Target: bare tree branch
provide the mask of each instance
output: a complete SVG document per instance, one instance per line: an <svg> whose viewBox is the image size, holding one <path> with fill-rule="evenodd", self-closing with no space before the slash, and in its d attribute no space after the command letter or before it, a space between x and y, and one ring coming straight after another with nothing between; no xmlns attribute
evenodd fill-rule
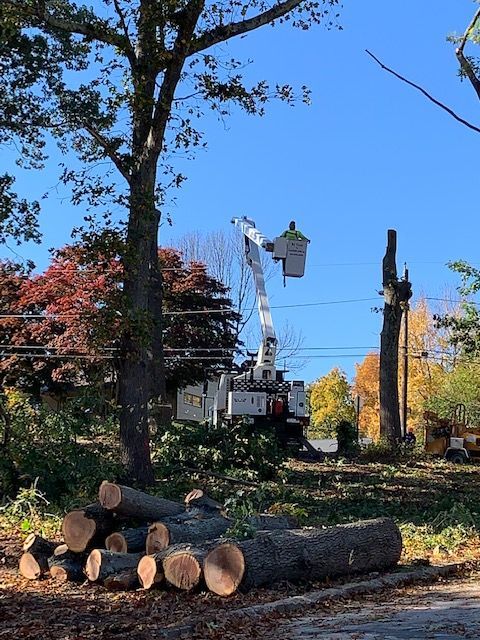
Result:
<svg viewBox="0 0 480 640"><path fill-rule="evenodd" d="M122 10L120 5L119 0L113 0L114 4L114 7L119 18L120 25L124 33L127 48L126 52L129 59L132 64L136 59L134 48L131 42L124 14Z"/></svg>
<svg viewBox="0 0 480 640"><path fill-rule="evenodd" d="M405 83L413 87L419 91L424 95L432 102L448 113L450 115L456 120L471 129L479 133L480 133L480 128L467 121L456 114L453 110L435 98L420 86L414 83L383 64L377 57L368 50L365 50L368 55L372 57L379 66Z"/></svg>
<svg viewBox="0 0 480 640"><path fill-rule="evenodd" d="M456 50L456 56L463 71L470 81L479 99L480 99L480 80L471 64L464 54L464 48L467 42L475 28L478 20L480 19L480 7L476 12L473 18L460 41L460 43Z"/></svg>
<svg viewBox="0 0 480 640"><path fill-rule="evenodd" d="M130 174L128 170L125 166L122 160L115 151L108 140L92 127L84 123L83 127L92 138L102 147L109 158L110 158L126 181L130 184Z"/></svg>
<svg viewBox="0 0 480 640"><path fill-rule="evenodd" d="M26 3L19 0L3 0L3 3L10 6L28 18L32 18L39 21L54 30L58 30L68 33L73 33L114 46L122 51L129 57L128 51L130 42L126 41L125 37L109 27L107 23L99 20L98 24L94 24L89 22L79 22L62 18L58 18L48 13L44 1L38 1L36 9Z"/></svg>
<svg viewBox="0 0 480 640"><path fill-rule="evenodd" d="M233 37L249 32L270 23L291 11L301 4L302 0L286 0L258 15L245 20L224 25L219 26L203 33L189 47L188 55L192 55Z"/></svg>

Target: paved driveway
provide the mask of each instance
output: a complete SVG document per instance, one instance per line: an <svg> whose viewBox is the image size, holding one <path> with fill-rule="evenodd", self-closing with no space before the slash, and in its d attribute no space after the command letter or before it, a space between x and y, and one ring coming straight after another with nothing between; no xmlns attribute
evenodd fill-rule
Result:
<svg viewBox="0 0 480 640"><path fill-rule="evenodd" d="M464 580L456 580L427 587L410 588L406 593L391 592L390 599L356 602L348 606L349 611L331 617L319 614L315 614L291 620L282 624L278 634L279 638L294 640L315 640L319 639L340 640L435 640L480 639L480 575Z"/></svg>

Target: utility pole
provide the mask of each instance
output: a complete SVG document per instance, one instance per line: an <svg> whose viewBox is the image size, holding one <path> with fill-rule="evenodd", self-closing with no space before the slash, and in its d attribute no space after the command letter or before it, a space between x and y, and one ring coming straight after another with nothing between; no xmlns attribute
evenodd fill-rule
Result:
<svg viewBox="0 0 480 640"><path fill-rule="evenodd" d="M408 409L408 361L409 315L409 302L407 299L404 303L403 315L404 321L403 329L404 329L402 350L403 356L403 373L401 395L402 402L401 423L401 428L403 436L405 437L407 433ZM409 277L409 271L405 262L403 280L408 283Z"/></svg>

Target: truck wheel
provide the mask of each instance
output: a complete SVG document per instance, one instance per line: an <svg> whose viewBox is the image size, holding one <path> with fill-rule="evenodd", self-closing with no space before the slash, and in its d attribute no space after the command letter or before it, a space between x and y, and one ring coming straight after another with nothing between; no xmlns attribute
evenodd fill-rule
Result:
<svg viewBox="0 0 480 640"><path fill-rule="evenodd" d="M448 461L454 464L464 464L468 461L464 453L459 451L460 452L455 452L450 454L448 457Z"/></svg>

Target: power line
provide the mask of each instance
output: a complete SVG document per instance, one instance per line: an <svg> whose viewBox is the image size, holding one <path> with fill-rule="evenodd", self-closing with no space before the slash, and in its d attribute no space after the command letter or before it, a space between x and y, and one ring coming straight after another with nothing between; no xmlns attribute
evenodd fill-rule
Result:
<svg viewBox="0 0 480 640"><path fill-rule="evenodd" d="M363 298L359 299L353 299L330 301L322 301L307 303L302 303L287 305L274 305L270 307L273 309L299 308L328 305L346 304L373 301L377 301L379 298ZM0 314L0 318L25 319L33 320L36 319L43 320L48 319L71 318L79 317L80 312L74 314L70 313L60 314ZM238 311L231 309L203 309L199 310L171 311L162 311L164 316L216 314L231 313L233 312L238 313ZM244 311L254 311L257 307L244 308Z"/></svg>

